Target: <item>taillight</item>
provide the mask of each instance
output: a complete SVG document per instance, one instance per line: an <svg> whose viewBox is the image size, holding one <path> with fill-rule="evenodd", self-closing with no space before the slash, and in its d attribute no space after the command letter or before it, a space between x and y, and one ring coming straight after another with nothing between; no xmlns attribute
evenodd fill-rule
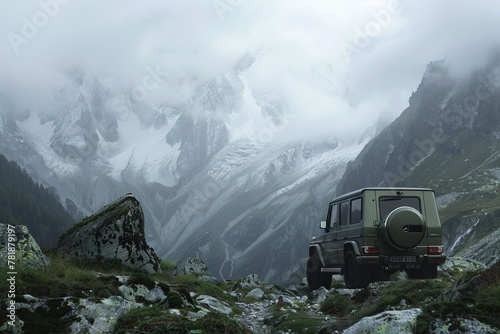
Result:
<svg viewBox="0 0 500 334"><path fill-rule="evenodd" d="M428 246L428 253L431 254L441 254L443 251L443 246Z"/></svg>
<svg viewBox="0 0 500 334"><path fill-rule="evenodd" d="M364 254L378 254L379 252L379 248L376 246L363 246L362 249Z"/></svg>

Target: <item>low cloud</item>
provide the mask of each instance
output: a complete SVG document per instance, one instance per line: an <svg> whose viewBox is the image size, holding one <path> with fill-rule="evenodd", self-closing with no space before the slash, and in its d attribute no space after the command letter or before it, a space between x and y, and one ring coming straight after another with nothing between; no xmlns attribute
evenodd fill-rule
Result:
<svg viewBox="0 0 500 334"><path fill-rule="evenodd" d="M149 68L160 68L165 75L160 89L147 98L177 104L188 100L200 84L231 69L245 53L260 50L261 58L248 77L254 87L285 99L291 111L297 115L288 132L305 138L329 136L357 138L383 114L389 119L395 118L408 104L408 98L418 85L428 62L447 57L457 76L484 63L490 48L496 43L500 24L497 15L500 5L489 1L378 1L360 1L352 2L324 0L305 1L193 0L136 2L131 0L109 1L40 0L31 3L3 1L0 16L0 92L11 96L20 104L33 108L50 98L52 89L64 82L66 74L77 68L114 77L124 91L130 91L142 81Z"/></svg>

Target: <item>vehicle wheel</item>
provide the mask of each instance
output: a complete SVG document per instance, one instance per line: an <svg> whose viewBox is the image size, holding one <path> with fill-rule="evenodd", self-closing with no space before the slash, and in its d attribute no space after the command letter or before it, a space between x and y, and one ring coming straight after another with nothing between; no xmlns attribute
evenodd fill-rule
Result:
<svg viewBox="0 0 500 334"><path fill-rule="evenodd" d="M370 278L367 266L359 265L356 261L355 255L353 251L348 251L345 256L344 265L344 281L347 288L366 288L370 282Z"/></svg>
<svg viewBox="0 0 500 334"><path fill-rule="evenodd" d="M407 269L406 271L410 279L430 279L437 278L437 265L431 264L422 264L422 267L418 269Z"/></svg>
<svg viewBox="0 0 500 334"><path fill-rule="evenodd" d="M318 289L322 286L329 290L331 286L332 280L332 273L325 273L321 272L322 265L317 254L316 253L309 257L307 263L306 274L308 285L311 291Z"/></svg>

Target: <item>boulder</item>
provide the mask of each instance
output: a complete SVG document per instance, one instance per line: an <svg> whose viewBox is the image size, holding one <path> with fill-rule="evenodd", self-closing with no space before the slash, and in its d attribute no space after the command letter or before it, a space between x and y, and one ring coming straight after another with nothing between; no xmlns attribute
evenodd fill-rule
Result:
<svg viewBox="0 0 500 334"><path fill-rule="evenodd" d="M208 295L201 295L196 298L196 299L199 304L203 306L205 306L209 308L209 310L217 312L228 315L232 313L232 309L229 304L228 304L213 297Z"/></svg>
<svg viewBox="0 0 500 334"><path fill-rule="evenodd" d="M232 289L233 291L248 288L255 288L263 286L263 284L260 280L257 274L253 273L255 274L251 274L244 278L239 280L234 284Z"/></svg>
<svg viewBox="0 0 500 334"><path fill-rule="evenodd" d="M51 263L49 260L42 252L36 241L31 235L27 227L23 225L14 225L0 224L0 266L10 268L10 271L16 271L17 266L25 266L39 268L47 266Z"/></svg>
<svg viewBox="0 0 500 334"><path fill-rule="evenodd" d="M344 334L359 333L379 333L410 334L414 333L416 319L421 312L421 309L416 308L414 309L396 311L388 311L372 316L364 318L357 323L347 329L343 332Z"/></svg>
<svg viewBox="0 0 500 334"><path fill-rule="evenodd" d="M256 288L247 293L246 297L260 299L262 299L264 295L264 291L263 290L259 288Z"/></svg>
<svg viewBox="0 0 500 334"><path fill-rule="evenodd" d="M311 292L311 299L313 304L319 304L323 302L327 297L328 295L328 291L325 287L321 286L318 289Z"/></svg>
<svg viewBox="0 0 500 334"><path fill-rule="evenodd" d="M64 258L73 258L88 261L117 261L127 267L151 273L161 272L160 262L154 250L146 243L144 229L144 216L141 205L137 199L131 194L127 194L113 203L106 206L94 214L73 227L58 240L57 254Z"/></svg>
<svg viewBox="0 0 500 334"><path fill-rule="evenodd" d="M183 275L196 274L194 275L201 274L206 274L211 275L208 268L203 261L195 258L186 258L177 264L175 268L173 269L171 273L174 276Z"/></svg>

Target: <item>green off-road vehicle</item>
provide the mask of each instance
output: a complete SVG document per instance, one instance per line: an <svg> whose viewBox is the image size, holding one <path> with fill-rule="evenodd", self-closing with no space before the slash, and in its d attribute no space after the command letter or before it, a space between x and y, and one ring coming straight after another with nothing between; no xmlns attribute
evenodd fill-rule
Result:
<svg viewBox="0 0 500 334"><path fill-rule="evenodd" d="M322 235L312 239L309 248L309 257L306 270L308 285L312 291L322 286L329 290L333 274L343 275L346 288L362 288L374 281L390 280L390 275L400 270L405 270L410 278L435 278L437 274L437 266L443 263L446 258L443 254L442 232L433 190L421 188L364 188L336 198L329 205L326 221L321 221L321 228L325 231Z"/></svg>

